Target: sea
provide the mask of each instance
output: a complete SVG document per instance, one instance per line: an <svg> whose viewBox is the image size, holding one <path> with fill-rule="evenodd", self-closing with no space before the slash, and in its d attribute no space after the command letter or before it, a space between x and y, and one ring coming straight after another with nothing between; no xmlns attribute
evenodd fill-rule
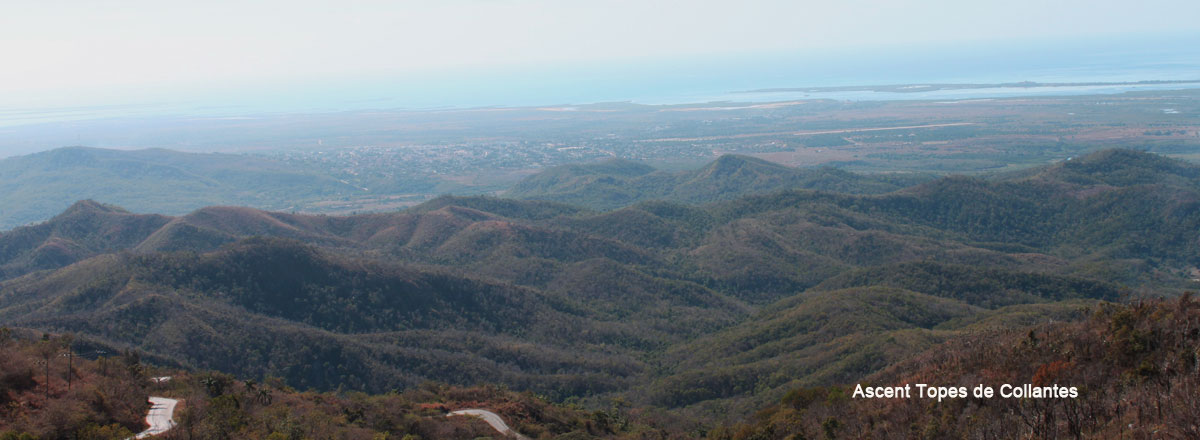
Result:
<svg viewBox="0 0 1200 440"><path fill-rule="evenodd" d="M317 113L380 110L437 110L488 107L515 107L622 102L655 105L721 102L766 102L814 99L861 101L886 100L953 100L1054 95L1110 94L1134 91L1200 88L1200 82L1181 84L1072 85L1051 87L1001 87L920 91L920 86L933 84L1076 83L1159 81L1200 81L1200 33L1130 37L1122 36L1055 41L1024 41L953 43L826 50L801 50L632 59L531 66L481 67L422 73L403 72L336 78L274 78L269 81L196 85L186 88L124 87L92 100L12 99L0 96L0 128L87 119L154 117L234 118L268 114ZM853 90L751 92L762 89L900 85L912 85L908 92Z"/></svg>

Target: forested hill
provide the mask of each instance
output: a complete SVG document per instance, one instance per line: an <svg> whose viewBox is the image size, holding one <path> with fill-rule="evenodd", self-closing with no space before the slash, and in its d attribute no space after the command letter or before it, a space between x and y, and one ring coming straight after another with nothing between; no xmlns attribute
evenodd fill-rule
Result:
<svg viewBox="0 0 1200 440"><path fill-rule="evenodd" d="M208 205L233 204L275 209L288 209L300 201L343 196L363 192L358 188L341 182L326 173L302 170L281 162L247 155L187 153L161 149L127 151L79 147L66 147L29 155L0 159L0 220L0 230L45 220L80 199L99 199L141 212L183 213Z"/></svg>
<svg viewBox="0 0 1200 440"><path fill-rule="evenodd" d="M725 155L699 169L679 172L657 171L643 164L619 159L592 164L552 167L524 179L512 187L505 195L512 198L555 201L604 210L627 206L641 201L660 200L697 204L731 199L750 194L775 192L790 189L808 189L851 194L873 194L889 192L930 180L933 176L925 174L857 174L832 168L794 168L747 156Z"/></svg>
<svg viewBox="0 0 1200 440"><path fill-rule="evenodd" d="M132 352L99 351L88 339L0 329L0 438L124 439L143 429L148 395L180 399L174 413L176 424L164 438L300 438L320 436L350 439L370 439L403 434L410 438L464 439L501 438L490 426L470 417L445 417L448 411L464 408L486 408L498 414L516 431L534 438L573 439L693 439L730 440L816 438L960 438L965 437L1032 438L1195 438L1200 432L1194 422L1200 414L1192 403L1197 390L1195 348L1200 338L1200 305L1189 295L1177 299L1093 305L1079 319L1004 329L976 329L894 362L877 373L827 385L796 386L756 410L754 416L729 423L707 417L675 416L629 403L589 411L576 404L552 404L535 395L491 386L459 387L428 383L402 391L373 395L346 391L318 393L297 391L277 378L243 381L224 373L155 366ZM864 387L911 387L911 396L896 398L855 398L858 384ZM1073 397L1013 398L1007 393L1026 384L1043 390L1058 389ZM968 396L938 398L919 396L916 384L966 389ZM949 309L933 309L914 318L920 320L955 312ZM991 398L971 395L979 384L993 389Z"/></svg>
<svg viewBox="0 0 1200 440"><path fill-rule="evenodd" d="M794 189L697 205L650 200L604 212L552 202L488 197L443 197L401 212L348 216L299 215L236 207L207 207L178 217L136 213L84 200L47 222L0 233L0 325L73 332L174 365L223 370L247 379L278 375L295 386L383 391L432 379L460 384L496 383L557 398L623 395L629 402L712 415L746 415L797 386L827 385L870 375L945 340L985 329L1019 328L1041 322L1077 318L1079 309L1146 290L1171 295L1197 287L1200 261L1200 197L1193 165L1133 151L1106 151L1025 173L991 178L950 177L883 194L857 195ZM618 162L615 167L634 175L646 170Z"/></svg>
<svg viewBox="0 0 1200 440"><path fill-rule="evenodd" d="M1195 164L1148 153L1122 149L1102 151L1062 162L1054 166L1041 170L1035 177L1040 180L1055 181L1084 186L1103 185L1122 187L1141 185L1160 185L1176 187L1200 188L1200 167Z"/></svg>
<svg viewBox="0 0 1200 440"><path fill-rule="evenodd" d="M357 440L388 438L423 439L464 439L505 438L481 419L448 415L453 410L485 408L502 418L510 428L534 438L644 438L649 432L662 439L673 431L654 427L615 410L587 411L574 406L552 404L530 393L520 393L492 385L457 387L429 382L402 392L373 395L342 392L316 393L296 390L275 378L264 380L240 380L220 372L156 366L132 352L106 352L70 335L37 334L0 327L0 438L22 440L38 439L125 440L146 429L146 414L152 408L147 396L174 399L173 427L153 438L168 439L273 439L330 438Z"/></svg>
<svg viewBox="0 0 1200 440"><path fill-rule="evenodd" d="M1200 387L1195 372L1198 366L1195 351L1200 339L1200 305L1191 297L1126 305L1106 304L1092 308L1084 320L1040 325L1019 330L983 331L949 341L867 377L833 386L796 387L763 411L751 422L712 430L708 437L733 440L801 438L883 438L911 437L932 438L1196 438L1200 433L1196 421L1200 414L1193 400ZM852 397L858 382L866 386L901 386L920 383L948 387L965 387L970 394L978 384L994 388L993 398L919 399L914 385L912 398L874 399ZM1036 387L1075 387L1076 398L1004 398L1001 387L1026 384Z"/></svg>

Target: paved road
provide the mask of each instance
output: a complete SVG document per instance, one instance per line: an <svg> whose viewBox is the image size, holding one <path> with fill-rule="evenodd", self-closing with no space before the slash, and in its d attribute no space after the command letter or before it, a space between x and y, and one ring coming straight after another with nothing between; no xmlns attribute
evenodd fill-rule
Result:
<svg viewBox="0 0 1200 440"><path fill-rule="evenodd" d="M519 439L526 440L530 439L509 428L500 416L490 411L479 409L464 409L450 412L447 416L471 416L478 417L482 419L501 434L514 436Z"/></svg>
<svg viewBox="0 0 1200 440"><path fill-rule="evenodd" d="M152 406L145 419L150 428L138 434L133 438L140 439L161 434L175 426L173 414L179 400L161 397L149 397ZM493 428L502 434L509 435L522 440L529 440L529 438L511 429L500 416L490 411L479 409L464 409L450 412L447 416L471 416L481 418Z"/></svg>
<svg viewBox="0 0 1200 440"><path fill-rule="evenodd" d="M161 397L150 397L149 400L152 405L146 416L146 421L149 426L148 429L136 435L134 439L140 439L164 433L175 425L173 418L173 413L179 400Z"/></svg>

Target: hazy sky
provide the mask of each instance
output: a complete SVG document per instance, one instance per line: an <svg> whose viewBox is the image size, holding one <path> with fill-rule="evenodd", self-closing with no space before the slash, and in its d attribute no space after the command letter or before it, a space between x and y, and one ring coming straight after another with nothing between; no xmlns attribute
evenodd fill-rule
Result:
<svg viewBox="0 0 1200 440"><path fill-rule="evenodd" d="M758 0L724 1L680 1L464 0L398 1L210 0L190 2L85 0L1 1L0 12L0 98L31 98L77 94L101 94L115 86L182 88L205 85L284 78L300 80L418 72L430 72L608 60L625 62L654 57L921 44L931 42L1058 38L1199 31L1200 0L1142 0L1137 2L1105 0L903 1L890 0L792 1Z"/></svg>

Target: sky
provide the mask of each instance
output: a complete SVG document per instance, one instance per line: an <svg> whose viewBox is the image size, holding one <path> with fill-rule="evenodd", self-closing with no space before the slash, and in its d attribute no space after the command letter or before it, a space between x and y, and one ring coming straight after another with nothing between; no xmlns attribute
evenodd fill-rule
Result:
<svg viewBox="0 0 1200 440"><path fill-rule="evenodd" d="M787 51L842 51L956 43L1102 38L1152 34L1199 34L1200 1L1188 0L1144 0L1137 2L1106 0L905 1L885 0L803 1L791 0L689 1L461 0L405 1L207 0L198 2L83 0L2 1L0 7L0 107L113 103L132 90L166 93L260 83L335 82L400 75L459 75L465 72L511 71L542 65L566 66L611 63L635 66L665 58L720 56Z"/></svg>

